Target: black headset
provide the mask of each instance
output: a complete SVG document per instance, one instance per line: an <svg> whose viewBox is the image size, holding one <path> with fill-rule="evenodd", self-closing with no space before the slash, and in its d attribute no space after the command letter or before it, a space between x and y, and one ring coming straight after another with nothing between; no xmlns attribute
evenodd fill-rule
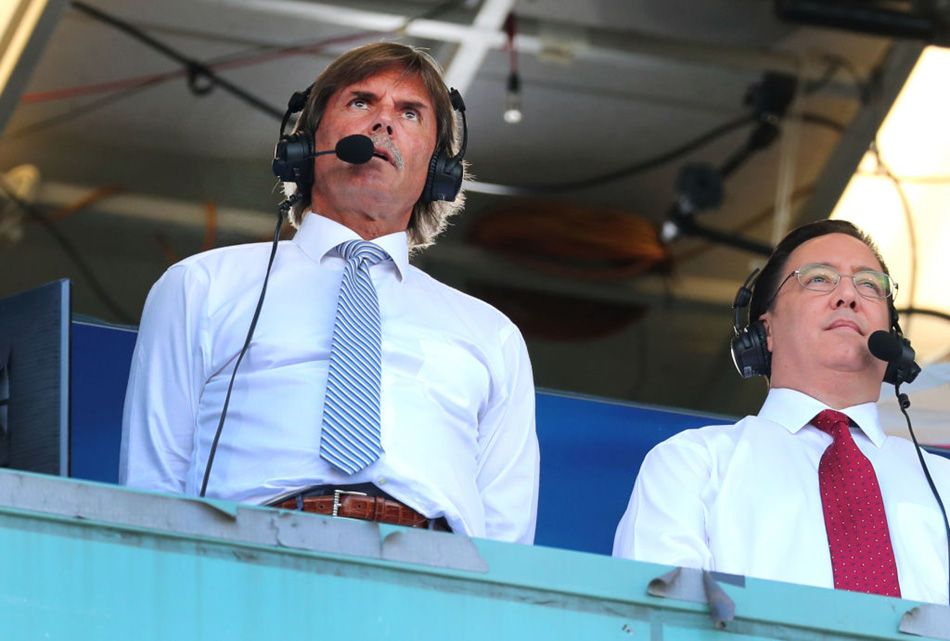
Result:
<svg viewBox="0 0 950 641"><path fill-rule="evenodd" d="M756 269L749 275L744 283L737 291L732 307L734 311L733 337L731 341L731 351L734 364L743 378L750 378L754 376L769 376L771 369L771 353L768 349L766 331L762 322L757 319L748 319L744 327L740 327L743 322L743 311L749 307L754 287L760 270Z"/></svg>
<svg viewBox="0 0 950 641"><path fill-rule="evenodd" d="M744 283L737 291L732 307L734 311L733 337L731 341L731 352L734 363L742 378L750 378L754 376L771 376L771 354L767 346L767 335L764 324L760 320L749 318L747 311L745 326L743 327L743 310L748 309L760 270L756 269L749 275ZM890 332L897 340L900 347L900 356L894 360L889 361L883 378L884 382L896 385L900 383L911 382L921 370L915 362L915 353L909 340L903 334L898 321L898 316L893 299L889 297Z"/></svg>
<svg viewBox="0 0 950 641"><path fill-rule="evenodd" d="M291 114L301 112L305 107L313 85L304 90L293 94L288 102L288 106L281 123L280 134L272 164L272 171L280 181L297 183L297 195L309 192L313 182L313 161L316 151L314 147L314 132L304 128L290 134L283 133ZM449 91L452 108L460 113L462 120L462 140L458 155L449 155L449 149L437 149L431 157L425 184L420 198L421 202L454 201L461 189L464 171L463 161L467 143L467 125L464 102L460 93L454 88Z"/></svg>

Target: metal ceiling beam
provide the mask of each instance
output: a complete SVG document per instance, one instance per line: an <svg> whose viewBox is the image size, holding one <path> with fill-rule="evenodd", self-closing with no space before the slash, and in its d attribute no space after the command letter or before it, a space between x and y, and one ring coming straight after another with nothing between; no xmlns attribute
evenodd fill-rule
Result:
<svg viewBox="0 0 950 641"><path fill-rule="evenodd" d="M16 108L23 90L26 86L32 72L66 5L66 0L6 0L0 11L0 132L4 128L9 118Z"/></svg>
<svg viewBox="0 0 950 641"><path fill-rule="evenodd" d="M467 41L459 47L446 68L445 81L448 86L456 88L463 95L472 82L488 51L492 47L481 37ZM473 27L480 30L496 32L502 28L513 7L515 0L484 0L473 22Z"/></svg>
<svg viewBox="0 0 950 641"><path fill-rule="evenodd" d="M814 52L806 56L755 48L725 46L683 41L638 33L621 32L579 27L575 24L541 21L519 20L520 33L516 36L515 45L519 53L566 58L624 66L640 64L645 56L693 64L727 67L751 71L775 71L795 75L804 80L817 80L823 76L827 63L822 61L822 52ZM478 41L484 49L502 50L507 44L507 37L502 29L437 20L417 19L404 15L343 7L324 3L299 0L209 0L209 2L230 7L281 15L290 18L378 32L400 32L412 37L461 44ZM830 83L836 92L849 91L854 94L852 85Z"/></svg>
<svg viewBox="0 0 950 641"><path fill-rule="evenodd" d="M874 75L875 81L871 87L868 104L863 106L849 125L824 167L811 197L801 210L797 222L801 224L826 218L830 215L864 156L919 58L925 45L917 42L896 42Z"/></svg>

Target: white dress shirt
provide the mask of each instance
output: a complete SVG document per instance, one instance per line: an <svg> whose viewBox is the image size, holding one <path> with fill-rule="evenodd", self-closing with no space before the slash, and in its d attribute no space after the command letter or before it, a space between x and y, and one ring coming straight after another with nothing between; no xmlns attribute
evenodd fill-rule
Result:
<svg viewBox="0 0 950 641"><path fill-rule="evenodd" d="M826 405L806 395L789 389L771 389L759 415L747 417L733 425L711 426L682 432L653 448L644 459L627 509L616 531L613 555L639 560L719 571L773 580L831 588L834 584L818 480L818 462L833 438L809 423ZM851 429L855 442L874 467L882 493L903 598L938 603L948 601L947 541L942 516L922 471L912 442L883 434L874 402L840 410L861 427ZM950 460L926 453L926 461L945 505L950 506Z"/></svg>
<svg viewBox="0 0 950 641"><path fill-rule="evenodd" d="M381 425L383 457L349 478L319 457L322 412L332 331L345 260L332 248L358 236L349 229L317 214L307 214L293 240L280 243L252 344L240 365L208 486L207 496L260 504L286 493L319 484L372 483L430 518L444 516L455 531L475 536L527 543L533 542L538 495L539 453L535 427L533 379L526 346L517 328L492 306L440 283L409 264L406 233L392 234L373 240L393 258L370 268L379 299L382 335ZM186 259L171 267L152 288L144 307L124 408L119 482L135 487L197 495L234 364L244 342L263 280L270 248L269 242L216 249Z"/></svg>

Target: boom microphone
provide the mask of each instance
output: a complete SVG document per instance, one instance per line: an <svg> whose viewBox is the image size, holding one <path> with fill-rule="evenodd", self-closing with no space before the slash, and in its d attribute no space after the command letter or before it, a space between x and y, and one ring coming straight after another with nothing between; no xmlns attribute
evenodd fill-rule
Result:
<svg viewBox="0 0 950 641"><path fill-rule="evenodd" d="M333 150L317 151L313 149L313 137L296 133L290 136L285 136L277 143L271 170L280 181L311 184L313 179L311 159L321 156L334 154L343 161L353 164L362 164L368 162L373 156L373 142L369 137L358 134L347 136L338 141Z"/></svg>
<svg viewBox="0 0 950 641"><path fill-rule="evenodd" d="M337 143L333 152L318 152L317 156L327 153L335 153L339 159L351 164L363 164L369 161L373 157L374 151L374 146L372 140L367 136L358 134L354 134L343 138Z"/></svg>
<svg viewBox="0 0 950 641"><path fill-rule="evenodd" d="M901 355L901 347L899 338L887 331L883 330L879 330L872 333L868 340L868 346L872 355L879 359L890 363L899 359Z"/></svg>
<svg viewBox="0 0 950 641"><path fill-rule="evenodd" d="M915 352L908 340L893 333L882 330L878 330L872 333L868 340L868 348L873 356L888 363L883 382L894 384L913 382L921 370L915 361Z"/></svg>

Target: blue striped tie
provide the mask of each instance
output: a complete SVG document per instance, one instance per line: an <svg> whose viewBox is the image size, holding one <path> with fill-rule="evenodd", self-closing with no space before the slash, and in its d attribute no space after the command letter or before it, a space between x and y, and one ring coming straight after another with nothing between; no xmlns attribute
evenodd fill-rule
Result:
<svg viewBox="0 0 950 641"><path fill-rule="evenodd" d="M346 260L332 336L327 384L324 406L320 452L321 457L343 472L352 475L373 463L382 453L380 430L381 334L378 298L369 273L369 267L390 258L383 249L367 241L353 240L339 244L336 248Z"/></svg>

